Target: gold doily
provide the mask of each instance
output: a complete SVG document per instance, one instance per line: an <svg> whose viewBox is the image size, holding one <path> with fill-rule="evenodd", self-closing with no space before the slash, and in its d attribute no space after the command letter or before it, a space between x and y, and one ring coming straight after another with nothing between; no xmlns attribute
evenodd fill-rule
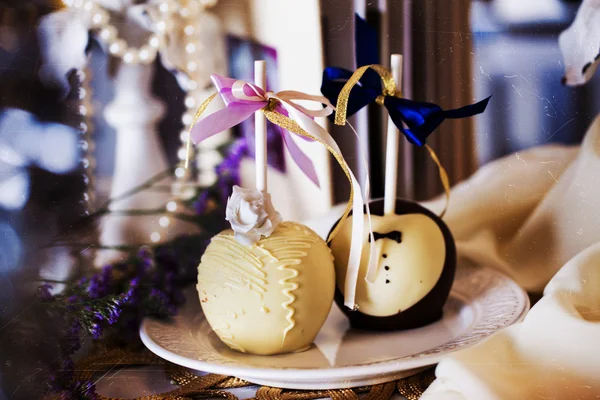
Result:
<svg viewBox="0 0 600 400"><path fill-rule="evenodd" d="M254 385L251 383L234 377L215 374L210 374L199 376L184 368L168 362L149 352L138 353L119 349L113 350L100 350L78 362L74 376L74 380L90 380L95 375L108 371L117 367L130 367L152 365L164 365L166 375L177 388L165 393L135 398L139 400L188 400L200 398L214 398L218 397L230 400L239 400L236 396L224 390ZM310 400L322 398L331 398L335 400L359 400L358 394L364 394L361 400L388 400L396 390L409 400L417 400L434 379L434 369L431 368L414 376L393 382L367 387L347 389L303 391L281 389L263 386L259 387L255 395L255 400ZM102 400L125 400L103 396L99 393L98 398Z"/></svg>

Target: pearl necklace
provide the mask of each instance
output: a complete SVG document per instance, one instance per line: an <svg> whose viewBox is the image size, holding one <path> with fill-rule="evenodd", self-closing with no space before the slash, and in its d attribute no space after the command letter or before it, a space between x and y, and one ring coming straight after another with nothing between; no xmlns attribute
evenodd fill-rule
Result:
<svg viewBox="0 0 600 400"><path fill-rule="evenodd" d="M94 210L95 198L95 172L96 161L94 156L95 144L93 140L91 119L94 111L89 94L91 92L89 72L79 69L75 74L77 89L76 96L79 104L76 110L76 130L79 136L79 140L78 145L81 152L80 165L82 173L82 178L85 188L81 202L85 208L83 214L88 215Z"/></svg>
<svg viewBox="0 0 600 400"><path fill-rule="evenodd" d="M131 46L123 39L119 37L117 28L110 24L110 14L93 0L63 0L64 4L68 7L80 10L88 14L91 22L91 28L97 35L99 39L106 43L108 51L111 55L122 59L124 63L131 64L141 63L148 64L154 62L159 51L165 50L166 34L175 29L182 29L185 37L184 46L186 57L184 72L190 77L184 89L187 93L184 103L187 110L182 117L182 123L186 128L192 122L195 109L200 97L205 97L205 92L194 78L202 74L196 61L201 45L193 40L197 35L195 23L198 15L216 4L218 0L164 0L156 6L158 18L154 21L153 30L144 44L138 48ZM216 181L217 177L214 168L221 160L221 154L214 148L208 148L198 152L195 147L191 149L190 159L197 157L204 159L202 173L198 177L200 181L196 184L191 182L191 171L184 168L182 164L187 154L186 142L188 132L185 128L180 134L181 145L177 154L182 163L175 169L175 181L173 185L173 192L174 196L166 205L166 214L159 218L159 227L149 235L150 242L156 243L164 239L162 230L168 227L171 222L169 214L185 208L182 202L195 194L197 184L208 186ZM181 26L174 26L173 19L178 13L186 22Z"/></svg>
<svg viewBox="0 0 600 400"><path fill-rule="evenodd" d="M186 18L216 4L217 0L189 0L184 6L181 2L174 0L164 0L156 6L159 17L153 24L154 32L147 38L146 43L138 48L131 46L123 39L119 37L117 28L110 24L110 14L93 0L62 0L66 7L81 10L90 15L91 27L97 34L98 38L106 43L109 52L112 56L120 58L127 64L133 64L137 63L150 64L156 59L158 51L164 49L166 33L172 28L170 21L171 17L177 13ZM184 27L184 34L189 37L193 35L196 29L191 25ZM185 48L190 55L196 51L196 45L190 41ZM192 72L196 64L191 61L187 67Z"/></svg>
<svg viewBox="0 0 600 400"><path fill-rule="evenodd" d="M184 104L187 110L183 113L181 121L184 128L179 135L181 143L177 155L180 162L174 172L174 181L172 185L172 198L165 206L165 214L159 218L157 227L150 235L150 241L155 244L166 237L166 230L172 222L172 218L169 214L176 212L183 213L191 212L185 202L197 194L198 188L212 186L218 178L214 168L222 161L222 156L217 147L227 141L227 135L221 135L216 141L212 140L197 146L191 146L189 156L190 160L196 159L197 179L195 183L192 174L192 169L185 169L183 163L187 155L188 128L194 117L198 104L210 94L211 90L206 89L205 77L209 74L202 69L202 63L198 63L199 55L203 50L203 46L200 41L194 42L193 40L198 39L199 15L205 9L201 9L195 13L183 18L183 31L185 39L182 47L185 49L184 58L182 65L189 79L183 88L186 93ZM217 0L211 0L211 6L215 4Z"/></svg>

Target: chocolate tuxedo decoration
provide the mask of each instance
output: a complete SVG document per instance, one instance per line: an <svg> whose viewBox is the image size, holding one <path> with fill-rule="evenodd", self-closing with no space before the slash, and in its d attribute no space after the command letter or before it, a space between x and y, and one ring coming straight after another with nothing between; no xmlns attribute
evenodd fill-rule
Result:
<svg viewBox="0 0 600 400"><path fill-rule="evenodd" d="M357 293L358 310L351 310L344 306L344 282L346 268L348 233L342 230L339 235L330 242L336 268L336 288L335 301L348 318L353 328L367 330L400 330L416 328L432 323L440 319L453 282L456 266L456 250L454 240L450 231L444 222L435 214L416 203L397 199L395 215L383 215L383 200L370 202L375 243L379 255L377 272L373 282L365 281L366 265L361 264ZM370 241L366 235L364 241L365 248Z"/></svg>
<svg viewBox="0 0 600 400"><path fill-rule="evenodd" d="M402 239L402 232L395 230L390 232L382 234L383 233L373 232L374 239L376 243L379 239L389 239L394 241L398 243L401 243ZM371 242L371 238L369 237L368 241Z"/></svg>

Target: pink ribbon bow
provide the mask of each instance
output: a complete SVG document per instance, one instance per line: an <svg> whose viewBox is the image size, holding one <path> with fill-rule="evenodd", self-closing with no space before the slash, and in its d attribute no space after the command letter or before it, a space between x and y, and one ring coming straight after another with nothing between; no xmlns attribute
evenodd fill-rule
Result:
<svg viewBox="0 0 600 400"><path fill-rule="evenodd" d="M212 75L211 78L226 106L225 108L209 115L196 123L190 131L191 140L196 144L211 137L216 134L233 127L250 117L255 112L268 106L272 100L276 101L272 110L292 119L313 119L317 117L325 117L331 114L334 108L325 97L309 95L298 91L283 91L276 94L262 89L251 83L217 75ZM279 127L284 142L293 160L310 180L319 186L319 182L314 165L310 159L293 140L292 135L289 131ZM318 102L321 108L317 110L311 110L293 102L295 100ZM311 141L313 140L300 136L305 140Z"/></svg>
<svg viewBox="0 0 600 400"><path fill-rule="evenodd" d="M351 243L344 294L346 306L356 310L355 298L360 266L365 228L364 219L360 217L366 209L370 241L368 273L366 277L371 277L376 266L376 255L368 205L365 200L368 196L368 178L366 182L364 198L359 184L344 158L340 148L328 132L314 121L314 117L324 117L330 115L335 109L325 97L309 95L298 91L267 92L250 83L212 74L212 79L227 107L196 121L216 95L212 95L200 106L190 130L190 139L196 144L236 125L248 118L256 111L263 109L268 119L280 128L285 143L294 161L307 176L318 186L318 180L313 163L300 149L294 141L292 133L310 141L316 141L325 146L336 159L346 174L351 186L350 200L342 217L330 234L328 240L332 239L338 232L351 211L353 212ZM294 102L295 100L315 102L319 104L319 110L310 110Z"/></svg>

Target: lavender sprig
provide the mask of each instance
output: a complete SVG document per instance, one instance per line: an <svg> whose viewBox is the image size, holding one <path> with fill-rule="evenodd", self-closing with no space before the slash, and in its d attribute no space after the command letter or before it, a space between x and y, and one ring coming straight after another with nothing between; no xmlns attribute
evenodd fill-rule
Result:
<svg viewBox="0 0 600 400"><path fill-rule="evenodd" d="M65 289L54 295L52 285L45 283L38 288L38 296L43 303L48 305L48 318L60 332L58 341L61 356L53 361L53 373L48 381L50 390L61 399L69 400L98 398L92 381L74 381L72 355L82 347L82 341L87 336L110 345L139 346L138 330L142 320L147 316L164 317L173 316L184 301L182 288L195 279L197 264L211 236L225 227L219 206L225 204L233 186L240 183L239 167L242 159L248 152L246 139L238 139L230 146L222 163L215 168L219 179L213 186L199 191L198 195L188 203L196 211L198 223L204 227L202 234L178 237L167 243L143 247L136 253L132 253L126 261L103 267L101 271L66 284ZM161 175L139 186L140 190L151 186ZM101 210L96 215L101 216L107 213ZM95 216L86 217L87 223ZM127 195L137 193L137 188Z"/></svg>

